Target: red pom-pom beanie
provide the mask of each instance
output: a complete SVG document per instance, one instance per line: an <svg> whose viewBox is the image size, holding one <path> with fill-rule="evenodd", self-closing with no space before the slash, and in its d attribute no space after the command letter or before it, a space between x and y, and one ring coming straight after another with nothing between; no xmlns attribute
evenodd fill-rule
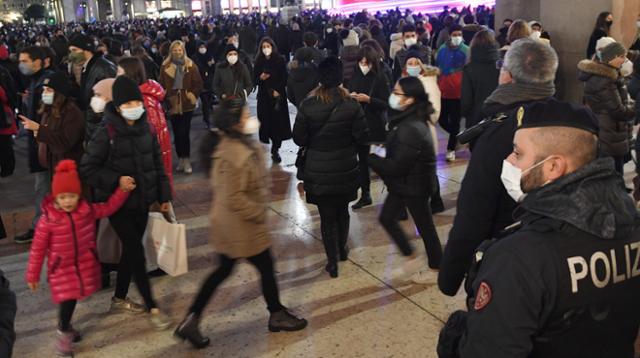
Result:
<svg viewBox="0 0 640 358"><path fill-rule="evenodd" d="M62 193L74 193L80 195L81 193L81 182L77 172L77 167L75 161L66 159L68 160L61 160L56 167L52 182L52 194L54 197Z"/></svg>

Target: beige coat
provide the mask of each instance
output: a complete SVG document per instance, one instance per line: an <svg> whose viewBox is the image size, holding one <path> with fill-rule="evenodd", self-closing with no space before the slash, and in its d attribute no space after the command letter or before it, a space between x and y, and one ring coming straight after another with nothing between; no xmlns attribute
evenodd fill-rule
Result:
<svg viewBox="0 0 640 358"><path fill-rule="evenodd" d="M159 78L159 82L165 89L167 93L165 99L169 101L170 111L170 115L180 114L193 111L195 110L197 100L203 87L203 83L197 65L190 59L185 57L183 85L183 90L172 90L173 86L177 67L170 59L170 57L163 62Z"/></svg>
<svg viewBox="0 0 640 358"><path fill-rule="evenodd" d="M211 239L216 252L234 258L244 258L254 256L262 252L272 246L267 224L267 204L270 197L269 180L261 148L251 148L240 139L223 136L213 155L213 167L211 173L213 192L213 197L211 213Z"/></svg>

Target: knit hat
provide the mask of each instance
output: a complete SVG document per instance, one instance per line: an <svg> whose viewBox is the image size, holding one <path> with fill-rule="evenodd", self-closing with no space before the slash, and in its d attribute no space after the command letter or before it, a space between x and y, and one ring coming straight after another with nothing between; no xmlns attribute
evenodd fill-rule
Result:
<svg viewBox="0 0 640 358"><path fill-rule="evenodd" d="M69 46L73 46L87 51L95 52L95 47L93 39L89 36L82 34L76 34L71 40L69 44Z"/></svg>
<svg viewBox="0 0 640 358"><path fill-rule="evenodd" d="M60 161L56 166L52 181L51 190L52 194L54 197L62 193L74 193L80 195L81 193L81 182L77 170L76 162L74 160L66 159Z"/></svg>
<svg viewBox="0 0 640 358"><path fill-rule="evenodd" d="M3 44L1 45L0 46L0 60L5 60L9 58L9 51L7 46Z"/></svg>
<svg viewBox="0 0 640 358"><path fill-rule="evenodd" d="M412 58L416 58L422 61L422 55L419 50L415 49L410 49L407 53L405 60L405 65L407 61Z"/></svg>
<svg viewBox="0 0 640 358"><path fill-rule="evenodd" d="M228 53L233 51L238 52L238 50L234 45L230 44L228 44L225 48L225 49L224 53L225 59Z"/></svg>
<svg viewBox="0 0 640 358"><path fill-rule="evenodd" d="M352 30L342 30L341 35L345 35L346 34L348 36L343 36L343 44L345 47L348 46L358 46L359 44L359 38L356 32ZM343 32L348 31L348 33Z"/></svg>
<svg viewBox="0 0 640 358"><path fill-rule="evenodd" d="M330 88L338 87L342 83L343 79L343 64L341 60L334 56L330 56L323 60L318 66L319 82L323 87Z"/></svg>
<svg viewBox="0 0 640 358"><path fill-rule="evenodd" d="M607 63L619 56L624 56L627 52L624 46L617 42L615 42L608 45L600 50L600 59L603 63Z"/></svg>
<svg viewBox="0 0 640 358"><path fill-rule="evenodd" d="M107 103L113 101L112 91L113 85L115 81L115 78L108 78L100 81L95 84L92 89L95 95L99 95L105 99Z"/></svg>
<svg viewBox="0 0 640 358"><path fill-rule="evenodd" d="M56 71L46 77L43 82L43 85L52 89L57 93L59 93L65 96L69 96L70 90L71 85L69 80L66 75L62 72Z"/></svg>
<svg viewBox="0 0 640 358"><path fill-rule="evenodd" d="M136 100L143 101L142 95L138 87L134 81L124 76L120 76L115 79L112 89L113 101L114 106L118 107L121 105L130 101Z"/></svg>

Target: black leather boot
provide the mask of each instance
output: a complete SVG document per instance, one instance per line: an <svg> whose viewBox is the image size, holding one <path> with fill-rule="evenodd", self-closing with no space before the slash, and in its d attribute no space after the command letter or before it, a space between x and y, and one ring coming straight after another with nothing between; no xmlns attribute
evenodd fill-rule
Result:
<svg viewBox="0 0 640 358"><path fill-rule="evenodd" d="M183 340L188 340L195 348L200 349L204 348L208 346L210 342L209 338L202 336L201 332L200 332L198 327L199 323L199 317L197 317L195 313L190 313L182 322L175 331L174 334L177 337Z"/></svg>
<svg viewBox="0 0 640 358"><path fill-rule="evenodd" d="M322 238L328 262L325 269L333 279L338 277L338 267L337 263L338 249L338 231L336 227L333 227L329 230L322 230Z"/></svg>
<svg viewBox="0 0 640 358"><path fill-rule="evenodd" d="M357 210L370 205L372 204L372 199L369 191L363 191L361 196L359 200L352 207L353 210Z"/></svg>

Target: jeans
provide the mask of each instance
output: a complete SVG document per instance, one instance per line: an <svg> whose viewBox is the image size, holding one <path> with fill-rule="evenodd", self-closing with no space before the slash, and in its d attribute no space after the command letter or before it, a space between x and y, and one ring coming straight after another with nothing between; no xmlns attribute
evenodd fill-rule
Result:
<svg viewBox="0 0 640 358"><path fill-rule="evenodd" d="M15 169L15 155L13 145L13 139L11 135L0 135L0 177L6 177L12 175Z"/></svg>
<svg viewBox="0 0 640 358"><path fill-rule="evenodd" d="M261 280L262 292L268 308L269 312L273 313L281 310L285 307L281 303L279 297L279 292L276 280L275 279L274 264L269 248L256 256L246 258L259 272L261 276ZM220 266L214 271L210 275L204 282L189 311L199 317L201 315L209 300L213 295L218 287L230 276L237 261L238 260L222 254L218 254Z"/></svg>
<svg viewBox="0 0 640 358"><path fill-rule="evenodd" d="M156 307L156 304L152 297L149 279L146 271L145 256L142 240L147 225L148 217L148 212L144 210L121 209L109 218L112 226L122 243L122 252L120 262L118 266L116 286L114 297L121 299L126 299L132 275L148 311Z"/></svg>
<svg viewBox="0 0 640 358"><path fill-rule="evenodd" d="M71 327L70 323L78 300L69 300L67 301L63 301L59 306L59 323L58 328L63 332L68 332Z"/></svg>
<svg viewBox="0 0 640 358"><path fill-rule="evenodd" d="M43 171L34 173L35 177L35 183L34 187L35 195L35 215L32 221L32 229L35 229L37 223L42 213L41 210L41 204L44 199L49 192L50 184L50 177L48 171Z"/></svg>
<svg viewBox="0 0 640 358"><path fill-rule="evenodd" d="M174 143L176 150L178 158L190 158L190 136L191 120L194 112L186 112L180 115L172 115L170 119L172 124L172 128L174 133Z"/></svg>
<svg viewBox="0 0 640 358"><path fill-rule="evenodd" d="M370 148L367 144L364 146L358 146L357 155L358 153L359 173L359 180L362 193L370 193L370 183L371 183L369 167L368 166L367 159L369 154Z"/></svg>
<svg viewBox="0 0 640 358"><path fill-rule="evenodd" d="M461 99L441 99L441 111L439 119L439 122L442 128L449 133L449 138L447 148L448 151L455 151L457 144L457 136L460 130L461 110Z"/></svg>
<svg viewBox="0 0 640 358"><path fill-rule="evenodd" d="M398 223L398 212L405 204L413 218L419 233L423 240L427 254L429 267L435 269L439 268L443 254L440 242L433 220L428 197L401 197L390 192L383 205L379 220L383 227L391 237L404 256L410 256L414 252L407 236Z"/></svg>

